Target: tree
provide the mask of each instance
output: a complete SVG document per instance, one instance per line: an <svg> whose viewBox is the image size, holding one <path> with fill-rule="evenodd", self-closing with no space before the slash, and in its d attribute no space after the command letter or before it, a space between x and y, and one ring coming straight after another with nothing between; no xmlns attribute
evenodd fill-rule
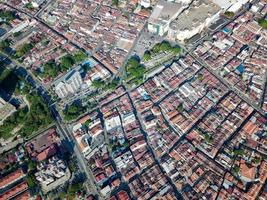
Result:
<svg viewBox="0 0 267 200"><path fill-rule="evenodd" d="M52 60L48 61L48 62L44 64L43 74L41 74L45 77L50 77L54 78L57 77L59 70L60 70L58 65L56 64L54 60Z"/></svg>
<svg viewBox="0 0 267 200"><path fill-rule="evenodd" d="M72 199L74 199L76 195L76 193L80 191L80 189L81 191L83 187L82 183L74 183L76 184L71 184L68 188L68 189L67 193L69 198Z"/></svg>
<svg viewBox="0 0 267 200"><path fill-rule="evenodd" d="M27 177L27 181L29 188L33 188L36 187L37 183L37 182L33 174L29 174Z"/></svg>
<svg viewBox="0 0 267 200"><path fill-rule="evenodd" d="M258 23L262 28L267 29L267 20L265 19L261 19L257 21L259 22Z"/></svg>
<svg viewBox="0 0 267 200"><path fill-rule="evenodd" d="M8 22L9 22L15 19L16 17L15 12L10 10L0 10L0 18L5 19L7 23Z"/></svg>
<svg viewBox="0 0 267 200"><path fill-rule="evenodd" d="M21 35L23 33L19 31L12 34L14 35L12 36L17 37Z"/></svg>
<svg viewBox="0 0 267 200"><path fill-rule="evenodd" d="M30 2L26 4L25 3L25 8L26 8L30 10L34 10L34 8L31 2Z"/></svg>
<svg viewBox="0 0 267 200"><path fill-rule="evenodd" d="M149 51L147 51L145 52L143 57L144 61L147 61L151 60L152 56L151 57L151 52Z"/></svg>
<svg viewBox="0 0 267 200"><path fill-rule="evenodd" d="M99 79L95 80L93 80L92 83L93 87L94 87L98 89L103 87L105 83L104 84L103 80Z"/></svg>
<svg viewBox="0 0 267 200"><path fill-rule="evenodd" d="M35 171L37 167L37 163L34 161L30 159L28 163L28 171L31 172Z"/></svg>
<svg viewBox="0 0 267 200"><path fill-rule="evenodd" d="M203 80L204 76L202 73L198 73L197 75L197 79L201 81Z"/></svg>
<svg viewBox="0 0 267 200"><path fill-rule="evenodd" d="M74 54L74 57L75 63L79 63L83 61L87 58L87 54L82 51L78 51L78 52Z"/></svg>
<svg viewBox="0 0 267 200"><path fill-rule="evenodd" d="M163 41L160 45L160 51L167 51L171 49L172 48L169 42L165 41Z"/></svg>
<svg viewBox="0 0 267 200"><path fill-rule="evenodd" d="M240 170L240 168L239 167L235 165L233 168L233 171L236 175Z"/></svg>
<svg viewBox="0 0 267 200"><path fill-rule="evenodd" d="M120 82L120 79L118 78L116 78L111 81L113 82L108 83L105 88L106 89L115 90L118 86Z"/></svg>
<svg viewBox="0 0 267 200"><path fill-rule="evenodd" d="M213 140L213 138L210 134L206 133L205 132L204 138L207 143L211 143Z"/></svg>
<svg viewBox="0 0 267 200"><path fill-rule="evenodd" d="M69 168L72 173L75 173L77 169L77 163L72 161L70 161L70 163L68 165Z"/></svg>
<svg viewBox="0 0 267 200"><path fill-rule="evenodd" d="M180 103L177 108L178 109L176 109L178 113L182 113L184 108L183 107L183 103Z"/></svg>
<svg viewBox="0 0 267 200"><path fill-rule="evenodd" d="M133 57L129 59L126 65L126 69L127 79L132 81L132 82L136 84L140 84L143 80L144 75L145 71L145 67L138 62L140 62L137 58Z"/></svg>
<svg viewBox="0 0 267 200"><path fill-rule="evenodd" d="M112 5L117 7L119 4L119 0L112 0Z"/></svg>
<svg viewBox="0 0 267 200"><path fill-rule="evenodd" d="M78 117L79 116L86 110L85 107L84 107L77 102L75 102L70 105L66 106L65 110L64 111L64 119L68 121L71 120L72 120Z"/></svg>
<svg viewBox="0 0 267 200"><path fill-rule="evenodd" d="M10 41L7 39L6 39L0 42L0 49L3 50L9 47L10 45Z"/></svg>
<svg viewBox="0 0 267 200"><path fill-rule="evenodd" d="M16 52L16 56L19 58L23 56L29 52L33 47L33 44L31 43L26 43L21 46L17 48Z"/></svg>
<svg viewBox="0 0 267 200"><path fill-rule="evenodd" d="M65 71L69 69L75 64L75 60L74 60L73 56L72 56L69 54L66 55L62 57L61 56L60 62L60 66L63 71Z"/></svg>
<svg viewBox="0 0 267 200"><path fill-rule="evenodd" d="M173 47L172 48L173 53L177 54L181 53L181 49L182 51L181 47L177 46Z"/></svg>
<svg viewBox="0 0 267 200"><path fill-rule="evenodd" d="M235 15L235 13L230 11L227 11L223 14L225 14L225 16L229 18L233 18Z"/></svg>
<svg viewBox="0 0 267 200"><path fill-rule="evenodd" d="M257 166L261 161L261 157L255 157L253 160L253 161Z"/></svg>
<svg viewBox="0 0 267 200"><path fill-rule="evenodd" d="M133 57L129 59L127 64L128 68L135 68L139 66L139 61L135 58Z"/></svg>
<svg viewBox="0 0 267 200"><path fill-rule="evenodd" d="M234 155L236 156L240 155L240 156L244 155L244 150L242 149L235 149L233 152Z"/></svg>

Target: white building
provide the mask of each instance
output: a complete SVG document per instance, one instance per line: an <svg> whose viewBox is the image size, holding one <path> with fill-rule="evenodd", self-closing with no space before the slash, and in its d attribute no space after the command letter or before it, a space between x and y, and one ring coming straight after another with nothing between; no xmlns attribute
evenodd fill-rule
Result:
<svg viewBox="0 0 267 200"><path fill-rule="evenodd" d="M18 32L24 29L28 26L30 25L30 21L28 20L24 20L26 21L23 21L19 24L14 27L14 28L9 32L14 33Z"/></svg>
<svg viewBox="0 0 267 200"><path fill-rule="evenodd" d="M174 20L183 10L188 5L183 2L173 2L162 0L160 0L158 4L155 7L149 19L148 20L148 31L155 34L162 36L166 33L168 32L169 26L172 20Z"/></svg>
<svg viewBox="0 0 267 200"><path fill-rule="evenodd" d="M39 163L37 167L37 171L35 174L36 180L40 182L43 192L46 193L50 191L63 184L70 179L71 174L68 168L64 162L64 161L56 157L52 157L47 160L46 163Z"/></svg>
<svg viewBox="0 0 267 200"><path fill-rule="evenodd" d="M34 8L37 8L41 6L45 1L46 0L22 0L22 3L25 4L31 3Z"/></svg>
<svg viewBox="0 0 267 200"><path fill-rule="evenodd" d="M111 118L106 119L105 122L105 126L107 131L109 131L120 126L121 126L121 121L119 115L116 116Z"/></svg>
<svg viewBox="0 0 267 200"><path fill-rule="evenodd" d="M151 4L150 0L141 0L140 3L140 5L144 7L144 8L148 8L152 5Z"/></svg>
<svg viewBox="0 0 267 200"><path fill-rule="evenodd" d="M62 80L61 79L57 81L58 82L54 84L55 86L55 91L57 95L61 98L65 98L66 97L70 94L73 94L79 90L83 82L79 71L75 69L74 69L64 76Z"/></svg>
<svg viewBox="0 0 267 200"><path fill-rule="evenodd" d="M236 12L244 5L248 2L252 0L212 0L214 4L215 3L216 4L224 10L228 10L232 12Z"/></svg>
<svg viewBox="0 0 267 200"><path fill-rule="evenodd" d="M172 20L168 33L168 39L173 40L177 39L181 41L183 41L190 38L199 33L206 27L207 27L218 19L220 15L221 9L217 4L215 4L210 0L203 0L201 1L193 1L189 8L179 15L180 16L173 21Z"/></svg>

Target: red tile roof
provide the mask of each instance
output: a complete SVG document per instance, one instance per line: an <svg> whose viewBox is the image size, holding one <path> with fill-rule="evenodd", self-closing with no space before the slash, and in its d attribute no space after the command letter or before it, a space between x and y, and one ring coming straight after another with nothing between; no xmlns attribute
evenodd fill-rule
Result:
<svg viewBox="0 0 267 200"><path fill-rule="evenodd" d="M4 193L5 194L0 195L0 200L7 200L15 197L22 192L27 190L28 189L28 185L26 181L23 182L15 186L9 190Z"/></svg>
<svg viewBox="0 0 267 200"><path fill-rule="evenodd" d="M37 157L36 157L38 161L42 161L53 155L55 155L57 151L57 147L56 144L52 144L52 145L37 155Z"/></svg>
<svg viewBox="0 0 267 200"><path fill-rule="evenodd" d="M128 194L126 193L128 192L122 191L121 191L117 194L118 200L130 200L130 198Z"/></svg>
<svg viewBox="0 0 267 200"><path fill-rule="evenodd" d="M30 198L30 194L28 190L24 192L16 197L15 200L29 200Z"/></svg>
<svg viewBox="0 0 267 200"><path fill-rule="evenodd" d="M15 180L23 176L24 174L22 170L20 169L17 170L9 174L1 179L0 180L0 188L1 188L5 187L11 183Z"/></svg>

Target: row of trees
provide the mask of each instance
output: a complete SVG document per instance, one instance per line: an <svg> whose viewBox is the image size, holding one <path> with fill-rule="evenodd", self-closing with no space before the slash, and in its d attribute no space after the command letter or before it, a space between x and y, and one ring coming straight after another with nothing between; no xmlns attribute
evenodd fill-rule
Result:
<svg viewBox="0 0 267 200"><path fill-rule="evenodd" d="M164 41L161 43L159 43L154 46L151 50L145 52L143 58L144 61L148 61L155 55L162 52L172 52L176 54L177 54L181 52L181 48L178 46L172 46L168 41Z"/></svg>
<svg viewBox="0 0 267 200"><path fill-rule="evenodd" d="M97 89L108 90L112 90L116 89L117 86L118 88L119 82L119 78L115 79L111 80L113 81L106 81L106 82L101 79L94 80L92 83L92 86Z"/></svg>

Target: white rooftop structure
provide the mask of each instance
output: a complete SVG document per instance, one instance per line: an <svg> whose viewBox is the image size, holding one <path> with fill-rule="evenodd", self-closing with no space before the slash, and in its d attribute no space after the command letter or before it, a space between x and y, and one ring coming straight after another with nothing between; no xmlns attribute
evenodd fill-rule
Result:
<svg viewBox="0 0 267 200"><path fill-rule="evenodd" d="M168 32L168 38L173 40L176 39L182 41L186 39L190 38L200 32L206 27L210 25L210 24L218 19L221 11L221 8L216 4L212 2L212 0L196 0L191 3L189 8L182 13L170 24L170 28Z"/></svg>
<svg viewBox="0 0 267 200"><path fill-rule="evenodd" d="M56 93L60 98L64 98L68 96L69 94L73 94L78 91L81 87L83 82L79 71L79 68L75 68L66 74L66 75L54 82L54 88Z"/></svg>
<svg viewBox="0 0 267 200"><path fill-rule="evenodd" d="M107 131L108 131L121 125L121 121L119 116L116 116L105 120L105 124Z"/></svg>
<svg viewBox="0 0 267 200"><path fill-rule="evenodd" d="M212 0L213 2L214 3L221 7L221 8L225 10L229 9L234 11L235 10L238 8L238 9L242 7L241 6L245 4L251 0Z"/></svg>
<svg viewBox="0 0 267 200"><path fill-rule="evenodd" d="M165 34L168 30L170 22L176 18L182 11L182 10L188 5L180 2L173 2L164 0L160 0L156 6L155 7L149 19L148 20L148 30L151 32L161 36Z"/></svg>

